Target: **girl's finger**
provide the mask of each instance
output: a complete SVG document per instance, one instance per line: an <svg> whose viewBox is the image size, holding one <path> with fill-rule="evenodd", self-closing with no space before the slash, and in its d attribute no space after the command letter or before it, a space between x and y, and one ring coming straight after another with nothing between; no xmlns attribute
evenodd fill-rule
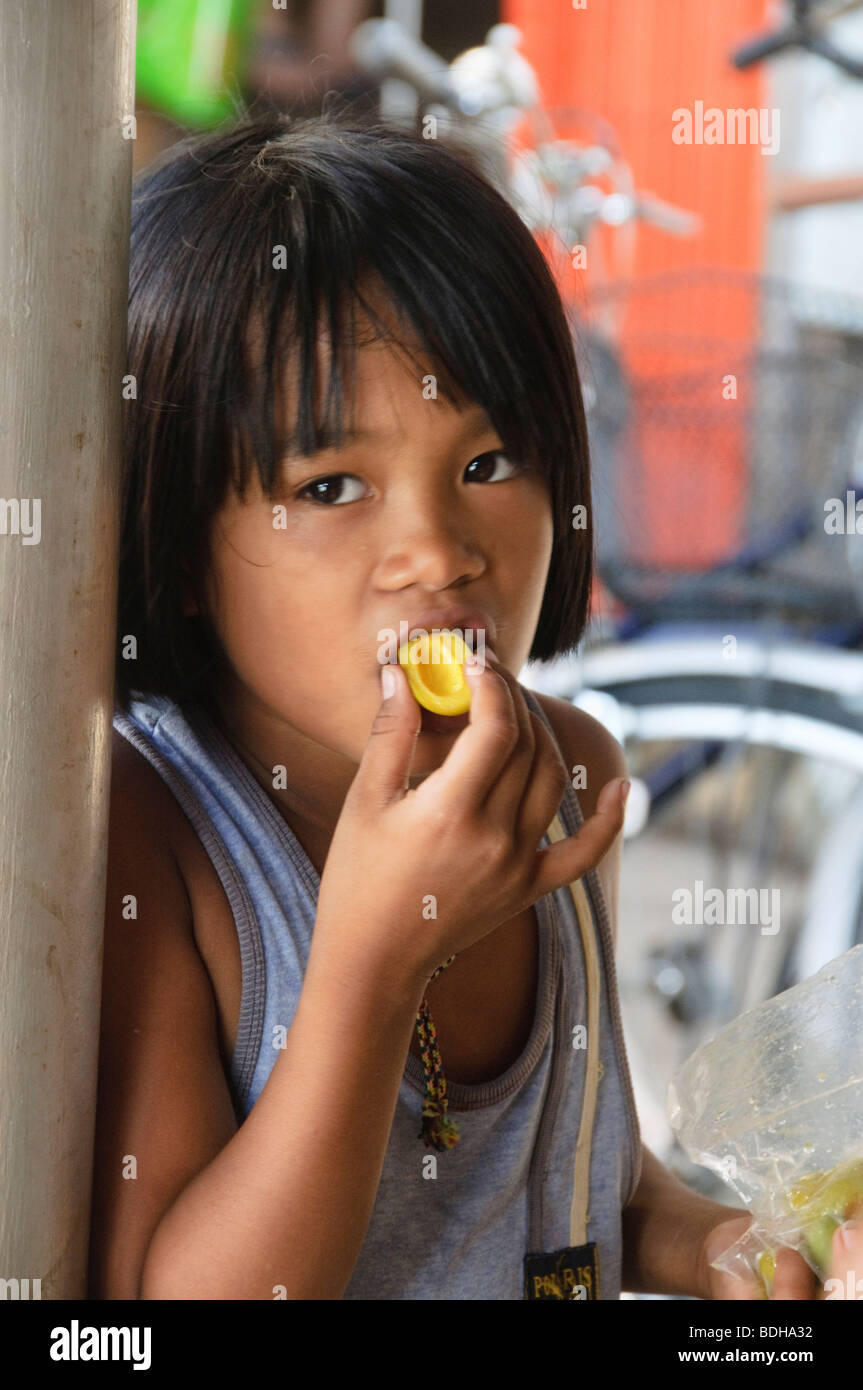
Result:
<svg viewBox="0 0 863 1390"><path fill-rule="evenodd" d="M863 1293L863 1205L858 1205L855 1209L848 1211L845 1222L836 1228L833 1235L829 1279L839 1280L839 1292L835 1283L828 1286L829 1281L825 1279L825 1295L828 1299L837 1297L859 1299Z"/></svg>
<svg viewBox="0 0 863 1390"><path fill-rule="evenodd" d="M534 758L529 774L526 789L519 808L515 834L516 842L530 852L536 851L552 819L559 809L569 781L569 776L557 743L539 716L529 711L534 727Z"/></svg>
<svg viewBox="0 0 863 1390"><path fill-rule="evenodd" d="M624 816L622 788L626 779L616 778L602 787L594 814L586 820L577 833L544 849L537 850L535 855L533 884L531 889L534 899L572 883L598 864L610 848L622 828Z"/></svg>
<svg viewBox="0 0 863 1390"><path fill-rule="evenodd" d="M477 813L510 757L518 741L520 730L509 686L487 660L484 667L470 667L471 697L468 726L459 734L441 766L426 779L415 794L420 798L431 796L441 799L455 813Z"/></svg>
<svg viewBox="0 0 863 1390"><path fill-rule="evenodd" d="M405 673L396 663L381 668L381 701L349 795L352 802L367 796L376 807L383 807L404 795L416 741L421 728L421 714L410 690Z"/></svg>
<svg viewBox="0 0 863 1390"><path fill-rule="evenodd" d="M760 1280L754 1275L742 1277L736 1276L728 1278L723 1286L722 1295L722 1301L765 1301L766 1296Z"/></svg>
<svg viewBox="0 0 863 1390"><path fill-rule="evenodd" d="M778 1251L773 1283L772 1300L811 1300L815 1298L817 1280L814 1272L798 1252L783 1246Z"/></svg>
<svg viewBox="0 0 863 1390"><path fill-rule="evenodd" d="M535 749L535 723L518 682L499 660L486 650L486 657L491 659L492 668L499 677L505 681L509 689L519 730L518 740L499 776L488 792L482 810L487 823L495 823L514 835L518 819L519 808L534 765Z"/></svg>

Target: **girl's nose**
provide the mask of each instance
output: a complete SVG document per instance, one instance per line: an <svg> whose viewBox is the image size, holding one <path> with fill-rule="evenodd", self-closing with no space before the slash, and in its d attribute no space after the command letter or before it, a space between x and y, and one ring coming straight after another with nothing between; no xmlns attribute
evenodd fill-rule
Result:
<svg viewBox="0 0 863 1390"><path fill-rule="evenodd" d="M421 513L412 517L408 525L400 515L394 532L390 531L383 545L379 567L379 581L387 587L405 587L412 584L420 584L435 588L445 588L461 580L477 577L484 570L485 562L479 541L467 528L465 520L443 510L422 509Z"/></svg>

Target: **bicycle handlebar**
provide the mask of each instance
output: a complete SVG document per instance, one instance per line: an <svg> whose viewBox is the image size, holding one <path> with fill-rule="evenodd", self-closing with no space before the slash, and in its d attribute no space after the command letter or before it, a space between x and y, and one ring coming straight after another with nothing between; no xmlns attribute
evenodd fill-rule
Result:
<svg viewBox="0 0 863 1390"><path fill-rule="evenodd" d="M841 70L853 77L863 80L863 61L851 58L844 54L828 39L817 36L811 36L805 46L807 50L830 61Z"/></svg>
<svg viewBox="0 0 863 1390"><path fill-rule="evenodd" d="M765 35L742 44L731 54L731 62L738 70L743 70L801 42L801 37L795 25L792 30Z"/></svg>
<svg viewBox="0 0 863 1390"><path fill-rule="evenodd" d="M635 194L635 215L642 220L674 236L689 237L696 236L702 226L702 220L699 215L665 202L649 194Z"/></svg>
<svg viewBox="0 0 863 1390"><path fill-rule="evenodd" d="M395 78L405 81L414 88L423 100L450 106L457 105L457 94L451 79L449 65L430 48L410 37L396 20L370 19L357 26L350 39L352 55L361 67L378 79Z"/></svg>
<svg viewBox="0 0 863 1390"><path fill-rule="evenodd" d="M794 0L794 17L787 25L770 33L764 34L740 45L730 56L731 63L739 70L743 70L788 49L795 47L824 58L852 77L863 79L863 62L844 53L830 40L817 31L812 13L812 0ZM844 6L845 10L859 8L859 3ZM838 16L834 13L825 17L825 21Z"/></svg>

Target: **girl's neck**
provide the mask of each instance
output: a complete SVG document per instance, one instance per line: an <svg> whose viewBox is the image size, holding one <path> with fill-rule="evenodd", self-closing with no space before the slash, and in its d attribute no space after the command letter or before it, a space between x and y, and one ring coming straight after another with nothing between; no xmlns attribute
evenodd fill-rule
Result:
<svg viewBox="0 0 863 1390"><path fill-rule="evenodd" d="M214 697L210 712L221 731L297 838L318 873L322 875L327 853L348 790L356 772L356 765L310 739L298 729L273 716L266 708L239 699L236 690L223 687ZM274 786L274 767L285 767L284 786Z"/></svg>

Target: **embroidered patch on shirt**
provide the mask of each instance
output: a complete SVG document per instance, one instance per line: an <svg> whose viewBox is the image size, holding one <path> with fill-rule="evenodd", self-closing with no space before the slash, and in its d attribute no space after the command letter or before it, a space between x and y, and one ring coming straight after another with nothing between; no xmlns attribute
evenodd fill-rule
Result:
<svg viewBox="0 0 863 1390"><path fill-rule="evenodd" d="M595 1241L578 1247L570 1247L544 1254L526 1254L524 1258L524 1299L529 1300L543 1300L552 1299L572 1301L599 1300L598 1250Z"/></svg>

